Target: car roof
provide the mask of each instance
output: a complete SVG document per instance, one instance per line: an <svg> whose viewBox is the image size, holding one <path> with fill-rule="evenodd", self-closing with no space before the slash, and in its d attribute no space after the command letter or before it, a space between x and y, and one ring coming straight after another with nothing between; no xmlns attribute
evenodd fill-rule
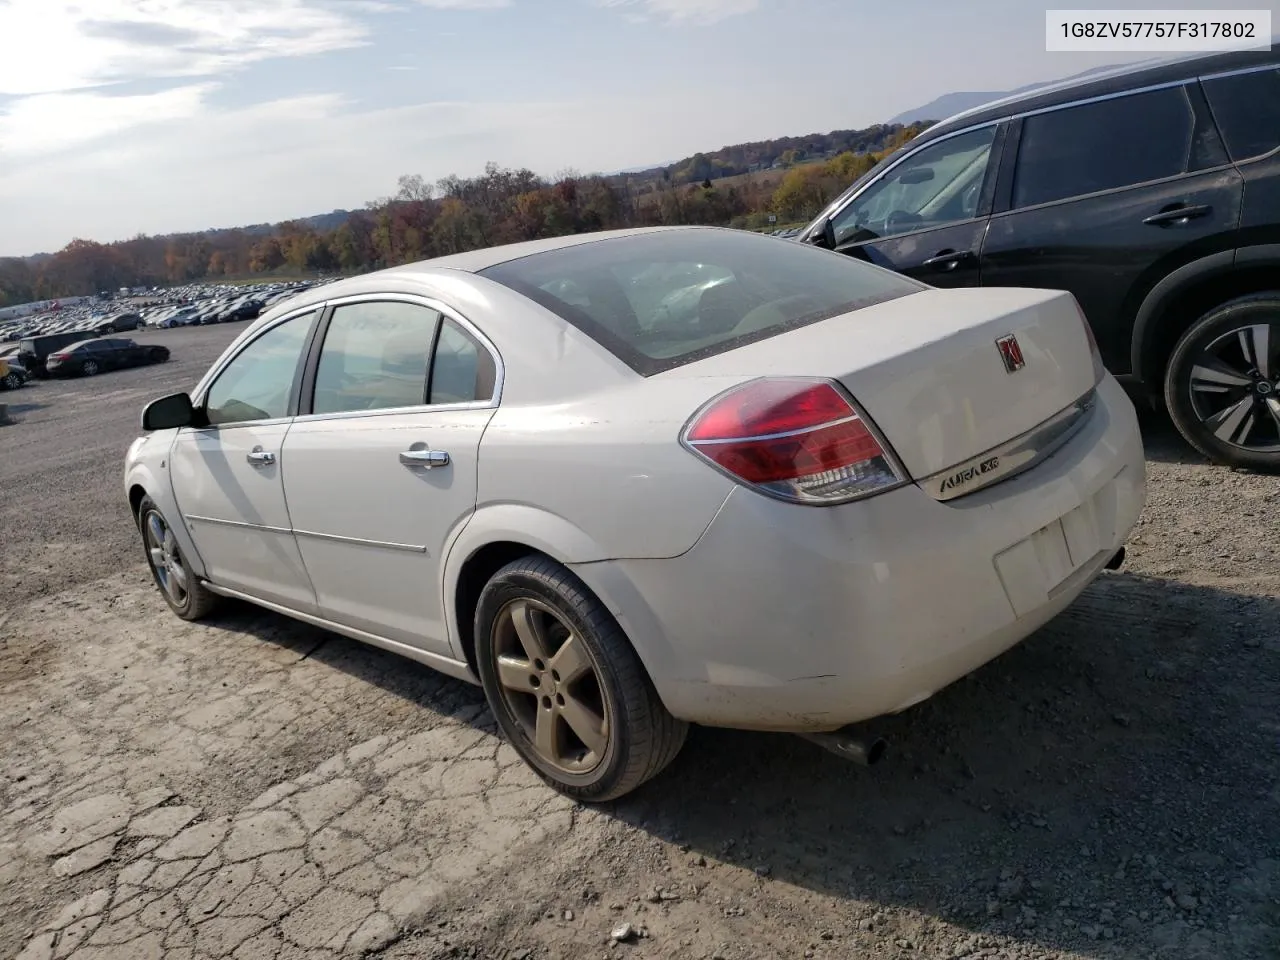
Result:
<svg viewBox="0 0 1280 960"><path fill-rule="evenodd" d="M388 292L400 281L437 281L455 272L476 273L497 265L537 254L628 236L676 231L721 230L726 228L699 226L665 226L621 229L580 234L500 245L418 261L332 282L314 287L275 305L249 328L255 330L271 322L275 318L306 307L344 296Z"/></svg>
<svg viewBox="0 0 1280 960"><path fill-rule="evenodd" d="M1145 61L1041 86L960 112L936 124L911 141L912 147L956 130L1021 114L1074 102L1221 73L1280 64L1280 44L1274 43L1269 51L1236 51Z"/></svg>

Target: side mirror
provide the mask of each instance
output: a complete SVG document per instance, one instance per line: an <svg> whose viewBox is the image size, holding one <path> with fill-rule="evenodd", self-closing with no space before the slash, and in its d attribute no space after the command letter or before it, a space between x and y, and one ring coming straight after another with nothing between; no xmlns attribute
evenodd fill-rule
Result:
<svg viewBox="0 0 1280 960"><path fill-rule="evenodd" d="M186 392L174 394L157 399L146 406L142 414L141 423L143 431L154 431L195 425L196 415L190 396Z"/></svg>

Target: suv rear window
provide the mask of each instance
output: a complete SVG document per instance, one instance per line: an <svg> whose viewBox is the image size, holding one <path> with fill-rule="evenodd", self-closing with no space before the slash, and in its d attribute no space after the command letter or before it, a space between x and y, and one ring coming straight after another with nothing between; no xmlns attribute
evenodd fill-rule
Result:
<svg viewBox="0 0 1280 960"><path fill-rule="evenodd" d="M483 270L480 274L527 296L586 333L641 375L647 376L850 311L928 289L917 282L863 262L802 243L733 230L695 228L611 238L521 258Z"/></svg>
<svg viewBox="0 0 1280 960"><path fill-rule="evenodd" d="M1171 177L1184 173L1192 162L1196 116L1182 86L1157 90L1055 110L1024 118L1017 160L1013 206L1025 207Z"/></svg>
<svg viewBox="0 0 1280 960"><path fill-rule="evenodd" d="M1280 146L1280 68L1205 80L1203 87L1232 160L1238 162L1268 153Z"/></svg>

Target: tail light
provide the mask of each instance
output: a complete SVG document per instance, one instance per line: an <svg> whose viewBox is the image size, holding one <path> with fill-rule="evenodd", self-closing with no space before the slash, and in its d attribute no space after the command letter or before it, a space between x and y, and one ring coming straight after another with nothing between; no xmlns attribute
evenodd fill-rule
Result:
<svg viewBox="0 0 1280 960"><path fill-rule="evenodd" d="M1083 326L1092 356L1094 379L1095 386L1105 377L1106 371L1094 333L1088 320L1082 309L1077 302L1076 307L1079 318Z"/></svg>
<svg viewBox="0 0 1280 960"><path fill-rule="evenodd" d="M54 353L49 355L48 359L52 360L61 361L65 360L67 358L65 354L61 353Z"/></svg>
<svg viewBox="0 0 1280 960"><path fill-rule="evenodd" d="M821 505L844 503L901 485L908 480L885 443L847 395L832 381L801 378L763 378L735 387L713 399L696 414L683 431L681 441L687 448L736 480L770 496L797 503Z"/></svg>

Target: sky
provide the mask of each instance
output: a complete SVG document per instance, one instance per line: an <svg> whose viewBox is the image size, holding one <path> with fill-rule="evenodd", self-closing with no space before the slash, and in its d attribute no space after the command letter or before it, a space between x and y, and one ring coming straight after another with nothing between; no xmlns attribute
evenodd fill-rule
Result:
<svg viewBox="0 0 1280 960"><path fill-rule="evenodd" d="M107 242L130 237L274 221L351 208L393 192L400 174L475 176L488 160L550 176L569 168L588 174L665 163L731 143L867 126L956 90L1003 90L1150 55L1046 53L1043 5L1019 0L461 0L0 0L0 256L56 251L77 237ZM1277 0L1164 0L1163 7L1271 9L1278 24Z"/></svg>

